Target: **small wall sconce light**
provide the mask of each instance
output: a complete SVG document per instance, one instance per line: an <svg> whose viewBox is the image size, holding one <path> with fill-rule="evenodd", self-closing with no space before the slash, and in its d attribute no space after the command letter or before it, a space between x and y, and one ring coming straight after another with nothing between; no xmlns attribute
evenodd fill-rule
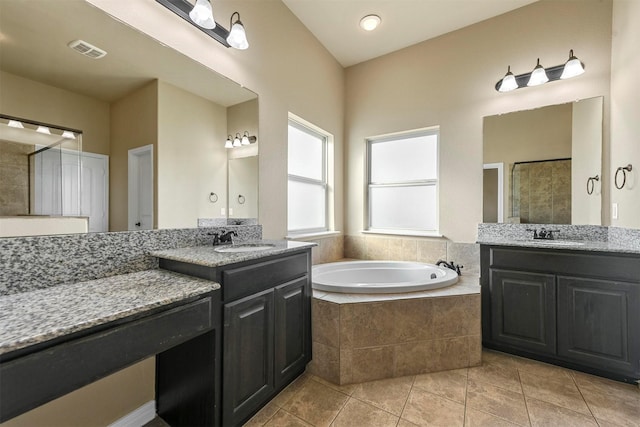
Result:
<svg viewBox="0 0 640 427"><path fill-rule="evenodd" d="M216 22L213 13L213 9L210 0L197 0L194 6L187 0L155 0L159 3L219 42L226 47L231 47L242 50L247 49L249 45L246 37L246 33L238 12L234 12L231 16L230 23L230 31L226 29ZM237 19L233 21L234 15L237 15Z"/></svg>
<svg viewBox="0 0 640 427"><path fill-rule="evenodd" d="M236 133L235 137L228 135L227 139L226 139L224 147L227 148L231 148L249 145L257 142L257 137L250 135L248 131L245 131L241 137L240 133Z"/></svg>
<svg viewBox="0 0 640 427"><path fill-rule="evenodd" d="M584 73L585 69L584 65L578 58L574 56L573 50L570 49L569 58L565 64L544 68L540 63L539 58L535 67L531 72L514 76L509 67L505 76L495 84L495 89L500 92L508 92L519 88L535 86L541 85L545 83L562 79L566 79L574 77Z"/></svg>

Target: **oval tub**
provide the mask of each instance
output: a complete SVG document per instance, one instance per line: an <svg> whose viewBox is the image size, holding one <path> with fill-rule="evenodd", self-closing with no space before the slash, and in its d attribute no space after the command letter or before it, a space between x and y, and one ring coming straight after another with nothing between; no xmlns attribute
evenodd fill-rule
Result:
<svg viewBox="0 0 640 427"><path fill-rule="evenodd" d="M312 273L312 289L341 293L400 293L442 288L458 283L458 274L453 270L426 263L395 261L346 261L314 265Z"/></svg>

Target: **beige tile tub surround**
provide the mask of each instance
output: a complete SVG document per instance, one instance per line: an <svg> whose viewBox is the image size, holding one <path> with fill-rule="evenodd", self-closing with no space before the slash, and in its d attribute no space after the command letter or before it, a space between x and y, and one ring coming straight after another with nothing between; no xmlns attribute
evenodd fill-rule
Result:
<svg viewBox="0 0 640 427"><path fill-rule="evenodd" d="M456 261L454 263L465 266L462 270L464 275L479 275L479 245L472 243L457 243L442 239L424 239L408 237L386 237L375 235L363 235L361 236L344 236L344 257L353 259L370 260L415 261L434 264L439 260Z"/></svg>
<svg viewBox="0 0 640 427"><path fill-rule="evenodd" d="M314 292L312 310L313 359L309 366L309 372L333 383L342 385L475 366L480 363L481 353L480 314L480 295L476 277L466 279L451 287L438 290L403 294L381 295L355 295Z"/></svg>

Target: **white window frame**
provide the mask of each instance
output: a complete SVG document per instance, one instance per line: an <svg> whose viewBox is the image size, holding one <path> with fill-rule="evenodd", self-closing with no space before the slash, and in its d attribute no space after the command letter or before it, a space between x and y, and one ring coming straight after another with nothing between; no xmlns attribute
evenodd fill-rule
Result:
<svg viewBox="0 0 640 427"><path fill-rule="evenodd" d="M330 210L328 170L328 150L330 135L302 119L292 114L289 114L288 125L322 140L322 176L321 180L288 173L288 183L291 181L320 186L323 189L325 210L324 215L324 226L304 229L291 229L288 220L287 222L288 236L303 235L328 232L330 229L330 218L329 214Z"/></svg>
<svg viewBox="0 0 640 427"><path fill-rule="evenodd" d="M366 192L365 196L366 210L366 216L365 220L366 228L363 233L420 236L442 237L439 230L439 178L440 128L437 126L427 128L417 129L409 131L366 138ZM436 178L410 181L388 182L372 182L371 178L372 174L371 159L371 146L376 143L393 141L428 135L436 135L437 139L436 146ZM434 229L382 228L375 228L371 226L372 222L371 189L374 188L407 187L410 186L434 186L436 195L434 208L435 224Z"/></svg>

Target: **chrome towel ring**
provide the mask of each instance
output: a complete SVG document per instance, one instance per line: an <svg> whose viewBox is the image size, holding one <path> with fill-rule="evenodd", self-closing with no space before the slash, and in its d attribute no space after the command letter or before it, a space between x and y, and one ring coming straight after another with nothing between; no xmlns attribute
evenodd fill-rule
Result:
<svg viewBox="0 0 640 427"><path fill-rule="evenodd" d="M599 175L597 175L593 177L589 177L587 181L587 194L591 195L593 193L596 181L599 181Z"/></svg>
<svg viewBox="0 0 640 427"><path fill-rule="evenodd" d="M614 179L614 183L617 189L621 189L625 186L626 182L626 172L631 172L632 170L632 166L633 165L629 164L625 167L618 167L615 174ZM622 184L618 186L618 175L621 171L622 173Z"/></svg>
<svg viewBox="0 0 640 427"><path fill-rule="evenodd" d="M209 201L212 203L216 203L218 201L218 197L216 193L212 192L211 192L209 196Z"/></svg>
<svg viewBox="0 0 640 427"><path fill-rule="evenodd" d="M237 199L239 204L244 204L246 200L244 196L242 195L238 195L238 199Z"/></svg>

